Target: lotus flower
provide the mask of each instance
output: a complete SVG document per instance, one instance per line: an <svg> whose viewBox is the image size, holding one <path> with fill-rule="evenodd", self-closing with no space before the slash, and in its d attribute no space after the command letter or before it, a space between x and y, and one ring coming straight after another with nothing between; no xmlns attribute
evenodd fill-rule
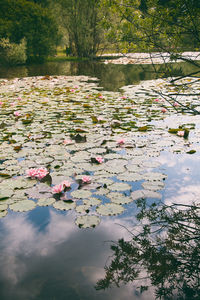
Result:
<svg viewBox="0 0 200 300"><path fill-rule="evenodd" d="M63 189L66 188L70 188L71 184L69 181L65 180L61 183L63 185Z"/></svg>
<svg viewBox="0 0 200 300"><path fill-rule="evenodd" d="M20 117L20 112L19 111L15 111L14 114L14 116L18 117L19 115Z"/></svg>
<svg viewBox="0 0 200 300"><path fill-rule="evenodd" d="M184 135L184 131L178 131L177 134L178 136L183 137Z"/></svg>
<svg viewBox="0 0 200 300"><path fill-rule="evenodd" d="M37 176L38 172L36 168L32 168L26 171L26 173L27 177L35 178Z"/></svg>
<svg viewBox="0 0 200 300"><path fill-rule="evenodd" d="M158 102L161 101L157 98L153 100L156 102Z"/></svg>
<svg viewBox="0 0 200 300"><path fill-rule="evenodd" d="M120 145L121 145L125 144L125 140L123 138L118 140L117 139L117 144Z"/></svg>
<svg viewBox="0 0 200 300"><path fill-rule="evenodd" d="M69 139L65 139L63 142L64 145L71 144L72 142L73 141Z"/></svg>
<svg viewBox="0 0 200 300"><path fill-rule="evenodd" d="M64 188L62 183L57 185L56 185L52 188L52 192L53 194L57 194L62 193Z"/></svg>
<svg viewBox="0 0 200 300"><path fill-rule="evenodd" d="M99 164L103 163L104 159L101 157L97 157L95 158L96 160Z"/></svg>
<svg viewBox="0 0 200 300"><path fill-rule="evenodd" d="M36 177L40 180L43 178L49 173L47 169L45 168L39 168L38 170L37 168L37 173Z"/></svg>
<svg viewBox="0 0 200 300"><path fill-rule="evenodd" d="M91 182L91 178L88 176L84 175L82 178L82 182L85 183L90 183Z"/></svg>
<svg viewBox="0 0 200 300"><path fill-rule="evenodd" d="M27 177L36 178L38 178L40 180L43 178L49 173L47 169L45 168L32 168L26 171L26 173Z"/></svg>
<svg viewBox="0 0 200 300"><path fill-rule="evenodd" d="M162 113L166 113L167 111L167 109L163 107L161 110Z"/></svg>

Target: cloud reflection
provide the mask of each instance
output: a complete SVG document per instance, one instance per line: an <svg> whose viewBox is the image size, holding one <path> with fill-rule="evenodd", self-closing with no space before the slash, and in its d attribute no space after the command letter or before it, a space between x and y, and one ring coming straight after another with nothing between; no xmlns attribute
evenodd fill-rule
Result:
<svg viewBox="0 0 200 300"><path fill-rule="evenodd" d="M83 230L74 225L74 214L62 214L50 208L50 215L48 224L43 231L33 224L28 214L9 214L2 222L1 240L0 275L0 300L14 300L40 299L44 300L63 299L76 300L83 299L105 299L109 300L116 299L120 300L139 299L143 300L152 298L143 296L138 298L136 291L133 286L129 284L119 289L115 288L104 291L95 291L94 286L97 280L104 276L104 266L106 261L110 254L110 243L105 241L117 240L122 237L130 239L128 232L124 227L114 224L119 223L129 228L128 220L122 220L118 218L106 218L95 230L91 229Z"/></svg>

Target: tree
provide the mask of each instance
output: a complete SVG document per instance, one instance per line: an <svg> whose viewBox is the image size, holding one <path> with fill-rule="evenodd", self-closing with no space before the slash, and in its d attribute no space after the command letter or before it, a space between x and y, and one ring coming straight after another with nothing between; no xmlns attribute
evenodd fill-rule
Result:
<svg viewBox="0 0 200 300"><path fill-rule="evenodd" d="M0 38L9 38L10 42L15 43L20 43L21 40L25 38L27 45L27 55L28 59L39 59L41 60L55 51L55 47L58 41L57 32L57 26L55 21L51 13L48 8L45 8L40 5L28 0L1 0L0 21Z"/></svg>
<svg viewBox="0 0 200 300"><path fill-rule="evenodd" d="M109 265L105 267L106 274L104 279L98 281L96 287L97 290L109 288L113 283L119 287L121 283L125 283L137 281L137 286L140 276L149 278L150 282L155 288L155 298L169 300L173 299L182 300L190 300L199 299L200 289L200 276L199 272L200 266L200 257L199 253L200 241L200 219L199 214L200 210L200 206L192 205L173 205L169 206L165 205L158 206L154 203L148 208L145 199L137 200L137 204L140 210L137 216L138 223L135 228L139 229L136 233L132 232L132 240L126 241L122 238L111 246L113 253L112 259ZM141 279L140 292L148 290L148 285L144 285ZM146 224L142 224L143 219Z"/></svg>
<svg viewBox="0 0 200 300"><path fill-rule="evenodd" d="M200 69L200 64L198 60L199 54L197 53L196 57L184 57L182 51L195 51L199 50L200 44L200 6L199 1L195 0L124 0L120 1L112 0L104 0L101 5L107 5L107 9L113 14L117 15L116 22L110 22L110 36L116 43L123 53L132 52L148 52L152 58L155 52L160 53L160 57L163 58L163 77L169 78L170 83L174 85L177 91L175 95L169 97L163 93L160 96L166 100L170 99L170 104L176 103L179 92L183 95L183 89L184 85L192 91L187 93L191 95L191 106L192 104L192 97L198 94L191 89L192 83L197 80ZM174 78L171 66L166 59L166 55L174 61L183 61L188 63L197 68L192 72L179 77L179 79L189 76L193 77L192 82L178 83L177 78ZM152 63L155 72L160 76L158 71L160 66ZM198 110L187 109L187 112L192 113L199 114ZM183 73L180 69L180 74Z"/></svg>
<svg viewBox="0 0 200 300"><path fill-rule="evenodd" d="M102 41L103 35L102 27L100 26L99 22L101 19L102 12L100 9L100 0L61 0L62 11L63 15L63 21L67 29L68 33L69 44L68 47L72 55L82 57L86 57L91 56L96 54Z"/></svg>

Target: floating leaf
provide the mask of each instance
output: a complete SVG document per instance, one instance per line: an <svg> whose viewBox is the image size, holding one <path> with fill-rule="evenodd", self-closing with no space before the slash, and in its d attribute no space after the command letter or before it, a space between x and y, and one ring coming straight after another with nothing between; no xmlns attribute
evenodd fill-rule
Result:
<svg viewBox="0 0 200 300"><path fill-rule="evenodd" d="M144 189L155 191L159 190L163 188L164 188L164 183L160 181L153 181L149 182L150 181L146 182L143 182L142 185Z"/></svg>
<svg viewBox="0 0 200 300"><path fill-rule="evenodd" d="M149 190L137 190L131 193L132 200L133 199L134 200L136 200L144 198L154 198L161 199L162 195L157 192L156 192Z"/></svg>
<svg viewBox="0 0 200 300"><path fill-rule="evenodd" d="M47 206L51 205L56 201L55 198L42 198L38 199L37 205L42 206Z"/></svg>
<svg viewBox="0 0 200 300"><path fill-rule="evenodd" d="M92 197L86 200L84 198L83 202L85 205L94 206L101 204L101 200L94 197Z"/></svg>
<svg viewBox="0 0 200 300"><path fill-rule="evenodd" d="M61 200L58 201L54 203L53 202L53 207L60 210L67 210L65 211L73 209L76 207L76 203L74 202L65 202Z"/></svg>
<svg viewBox="0 0 200 300"><path fill-rule="evenodd" d="M2 190L1 188L0 193L0 200L1 200L11 197L13 195L13 191L11 190Z"/></svg>
<svg viewBox="0 0 200 300"><path fill-rule="evenodd" d="M23 212L31 210L36 207L36 203L34 201L30 200L23 200L19 201L9 205L9 208L14 211L17 212Z"/></svg>
<svg viewBox="0 0 200 300"><path fill-rule="evenodd" d="M130 190L131 188L131 186L130 185L126 183L116 182L109 186L109 189L113 191L123 191Z"/></svg>
<svg viewBox="0 0 200 300"><path fill-rule="evenodd" d="M100 222L100 218L98 216L94 215L86 215L82 216L78 216L75 222L77 226L79 226L81 228L93 228L97 226Z"/></svg>
<svg viewBox="0 0 200 300"><path fill-rule="evenodd" d="M82 205L80 205L76 206L75 210L77 211L75 212L82 213L87 213L85 212L89 211L90 205L84 204Z"/></svg>
<svg viewBox="0 0 200 300"><path fill-rule="evenodd" d="M99 213L101 215L108 216L108 215L110 216L120 214L124 211L124 208L120 205L113 203L107 203L103 205L100 205L100 206L96 208L97 213Z"/></svg>
<svg viewBox="0 0 200 300"><path fill-rule="evenodd" d="M188 154L192 154L196 153L196 150L192 150L185 152Z"/></svg>
<svg viewBox="0 0 200 300"><path fill-rule="evenodd" d="M108 197L111 201L112 202L118 204L126 204L131 202L134 200L131 198L123 195L123 194L115 192L110 192L112 193L109 193Z"/></svg>
<svg viewBox="0 0 200 300"><path fill-rule="evenodd" d="M71 191L71 195L72 197L80 199L89 198L92 194L90 191L86 190L85 190L79 189L81 190L76 190L72 192Z"/></svg>
<svg viewBox="0 0 200 300"><path fill-rule="evenodd" d="M8 210L3 210L5 211L0 211L0 218L2 218L6 216L8 212L6 211Z"/></svg>

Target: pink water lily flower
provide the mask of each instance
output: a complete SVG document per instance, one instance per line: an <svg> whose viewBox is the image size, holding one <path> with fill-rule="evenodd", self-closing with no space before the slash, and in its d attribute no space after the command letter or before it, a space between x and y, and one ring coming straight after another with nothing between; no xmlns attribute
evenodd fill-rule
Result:
<svg viewBox="0 0 200 300"><path fill-rule="evenodd" d="M90 183L91 182L91 178L89 176L85 175L82 177L82 182L85 183Z"/></svg>
<svg viewBox="0 0 200 300"><path fill-rule="evenodd" d="M118 140L117 139L117 144L120 145L121 145L125 144L125 140L122 138Z"/></svg>
<svg viewBox="0 0 200 300"><path fill-rule="evenodd" d="M124 95L119 98L123 99L127 99L127 96L124 96Z"/></svg>
<svg viewBox="0 0 200 300"><path fill-rule="evenodd" d="M70 92L75 92L75 89L70 89Z"/></svg>
<svg viewBox="0 0 200 300"><path fill-rule="evenodd" d="M158 102L161 101L157 98L153 100L156 102Z"/></svg>
<svg viewBox="0 0 200 300"><path fill-rule="evenodd" d="M56 185L52 188L52 192L53 194L57 194L62 193L64 188L62 183L57 185Z"/></svg>
<svg viewBox="0 0 200 300"><path fill-rule="evenodd" d="M98 98L100 99L103 99L103 96L101 95L100 94Z"/></svg>
<svg viewBox="0 0 200 300"><path fill-rule="evenodd" d="M166 113L167 111L167 109L163 107L161 110L162 113Z"/></svg>
<svg viewBox="0 0 200 300"><path fill-rule="evenodd" d="M104 159L101 157L95 157L96 161L100 164L104 162Z"/></svg>
<svg viewBox="0 0 200 300"><path fill-rule="evenodd" d="M16 102L13 102L9 105L14 106L15 106Z"/></svg>
<svg viewBox="0 0 200 300"><path fill-rule="evenodd" d="M63 142L64 145L71 144L72 142L73 141L69 139L65 139Z"/></svg>
<svg viewBox="0 0 200 300"><path fill-rule="evenodd" d="M63 180L61 184L63 185L63 189L66 188L70 188L71 184L69 181L65 180L64 181Z"/></svg>
<svg viewBox="0 0 200 300"><path fill-rule="evenodd" d="M3 102L0 102L0 106L3 105Z"/></svg>
<svg viewBox="0 0 200 300"><path fill-rule="evenodd" d="M40 180L43 178L49 173L47 169L46 168L42 168L42 167L40 168L32 168L26 171L26 173L27 177L36 178L38 178Z"/></svg>
<svg viewBox="0 0 200 300"><path fill-rule="evenodd" d="M176 102L174 102L173 106L176 107L181 106Z"/></svg>
<svg viewBox="0 0 200 300"><path fill-rule="evenodd" d="M26 170L26 173L27 177L35 178L38 173L38 172L36 168L32 168L28 170Z"/></svg>
<svg viewBox="0 0 200 300"><path fill-rule="evenodd" d="M15 114L13 115L17 117L21 115L19 111L15 111L14 113Z"/></svg>
<svg viewBox="0 0 200 300"><path fill-rule="evenodd" d="M178 136L183 137L184 135L184 131L178 131L177 134Z"/></svg>
<svg viewBox="0 0 200 300"><path fill-rule="evenodd" d="M49 173L47 169L46 168L42 168L42 167L38 169L37 168L37 173L36 177L40 180L43 178Z"/></svg>

